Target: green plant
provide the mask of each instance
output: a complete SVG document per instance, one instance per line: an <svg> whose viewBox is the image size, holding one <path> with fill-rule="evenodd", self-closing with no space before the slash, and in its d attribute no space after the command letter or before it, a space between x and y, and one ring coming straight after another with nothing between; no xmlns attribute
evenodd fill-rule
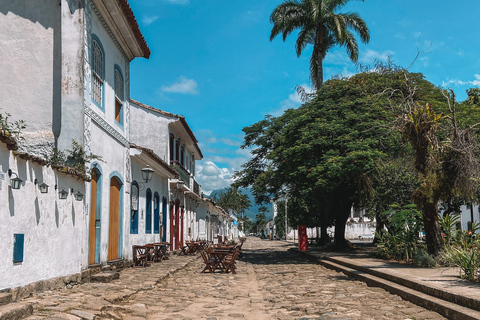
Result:
<svg viewBox="0 0 480 320"><path fill-rule="evenodd" d="M447 245L451 244L453 231L455 230L456 224L458 221L458 215L448 214L446 216L442 217L439 218L439 222L441 230L445 240L445 244Z"/></svg>
<svg viewBox="0 0 480 320"><path fill-rule="evenodd" d="M83 173L89 173L89 170L86 166L86 164L93 160L97 160L103 162L102 157L94 154L87 154L84 148L76 141L72 139L72 148L64 152L54 147L52 151L48 160L49 164L54 165L67 166L78 170Z"/></svg>
<svg viewBox="0 0 480 320"><path fill-rule="evenodd" d="M476 280L479 274L480 268L480 255L477 248L472 248L468 249L458 248L453 247L450 251L448 256L450 264L456 266L460 267L460 278L472 281Z"/></svg>
<svg viewBox="0 0 480 320"><path fill-rule="evenodd" d="M382 257L390 259L405 260L411 260L419 248L419 242L418 235L423 226L421 213L416 209L415 205L407 205L400 208L398 205L393 205L391 210L387 211L382 214L387 223L388 230L383 230L376 235L379 240L377 244L377 253Z"/></svg>
<svg viewBox="0 0 480 320"><path fill-rule="evenodd" d="M428 267L433 268L437 266L438 264L436 259L426 251L424 249L420 249L414 254L413 259L414 264L420 267Z"/></svg>
<svg viewBox="0 0 480 320"><path fill-rule="evenodd" d="M13 123L8 121L8 118L12 115L8 113L4 113L6 114L0 114L0 130L3 130L2 135L6 137L13 136L13 137L16 141L20 141L25 139L21 135L22 130L26 128L26 126L24 120L18 120L14 122Z"/></svg>

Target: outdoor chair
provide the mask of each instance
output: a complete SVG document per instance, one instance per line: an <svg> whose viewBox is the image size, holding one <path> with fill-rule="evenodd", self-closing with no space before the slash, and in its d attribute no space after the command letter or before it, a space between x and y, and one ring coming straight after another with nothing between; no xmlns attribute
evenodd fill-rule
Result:
<svg viewBox="0 0 480 320"><path fill-rule="evenodd" d="M203 269L202 273L204 273L207 271L209 271L209 273L214 273L216 268L216 259L208 255L206 250L202 251L201 250L201 255L204 261L205 265L204 269Z"/></svg>
<svg viewBox="0 0 480 320"><path fill-rule="evenodd" d="M232 255L227 255L223 262L224 270L223 268L223 273L227 273L229 270L234 274L236 274L236 270L235 272L236 267L235 263L239 253L239 251L237 248L233 253Z"/></svg>
<svg viewBox="0 0 480 320"><path fill-rule="evenodd" d="M147 265L147 255L148 255L147 251L148 251L146 246L133 245L132 247L133 251L133 257L134 267L146 267Z"/></svg>

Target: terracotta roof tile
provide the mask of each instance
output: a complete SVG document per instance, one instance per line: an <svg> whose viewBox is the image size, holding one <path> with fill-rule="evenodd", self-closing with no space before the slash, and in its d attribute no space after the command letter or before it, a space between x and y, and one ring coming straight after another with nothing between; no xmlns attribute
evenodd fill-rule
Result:
<svg viewBox="0 0 480 320"><path fill-rule="evenodd" d="M127 19L131 29L135 36L137 41L140 45L141 46L144 57L148 59L151 53L149 48L143 35L140 30L139 26L132 10L129 5L127 0L116 0L118 5L122 10L124 14Z"/></svg>

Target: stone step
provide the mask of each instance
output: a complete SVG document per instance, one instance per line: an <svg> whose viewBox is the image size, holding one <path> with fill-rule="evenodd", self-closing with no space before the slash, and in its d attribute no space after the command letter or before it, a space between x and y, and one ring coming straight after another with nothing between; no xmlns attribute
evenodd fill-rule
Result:
<svg viewBox="0 0 480 320"><path fill-rule="evenodd" d="M11 293L1 292L0 295L0 306L5 305L11 302L12 301L12 297Z"/></svg>
<svg viewBox="0 0 480 320"><path fill-rule="evenodd" d="M9 303L9 304L1 306L0 307L0 320L17 320L25 318L33 314L33 307L31 304L19 303Z"/></svg>
<svg viewBox="0 0 480 320"><path fill-rule="evenodd" d="M480 312L448 301L443 300L415 290L394 282L375 276L371 274L342 265L332 261L319 259L318 263L328 268L345 274L348 276L364 282L371 286L379 287L391 293L399 296L404 299L427 309L437 312L450 319L457 320L476 320L480 319Z"/></svg>
<svg viewBox="0 0 480 320"><path fill-rule="evenodd" d="M99 273L98 273L91 276L91 281L94 282L100 282L107 283L119 278L120 276L119 272L113 271L104 271Z"/></svg>

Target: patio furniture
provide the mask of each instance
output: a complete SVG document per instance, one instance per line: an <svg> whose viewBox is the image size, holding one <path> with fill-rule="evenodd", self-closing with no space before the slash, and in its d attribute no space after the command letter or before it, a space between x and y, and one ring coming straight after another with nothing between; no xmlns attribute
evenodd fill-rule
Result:
<svg viewBox="0 0 480 320"><path fill-rule="evenodd" d="M133 252L133 257L134 267L145 267L148 265L147 261L148 251L147 247L142 245L134 245L132 246Z"/></svg>

